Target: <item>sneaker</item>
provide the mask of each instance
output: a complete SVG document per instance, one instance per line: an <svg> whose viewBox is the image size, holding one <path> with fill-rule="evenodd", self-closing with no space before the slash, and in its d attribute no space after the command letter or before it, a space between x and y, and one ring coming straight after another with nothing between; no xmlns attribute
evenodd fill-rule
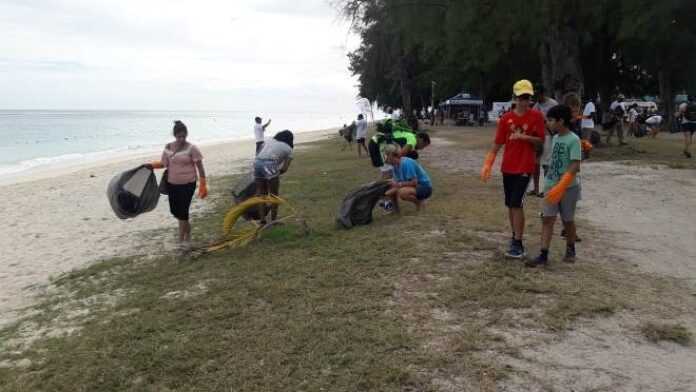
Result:
<svg viewBox="0 0 696 392"><path fill-rule="evenodd" d="M378 204L378 206L385 210L387 212L391 212L393 209L393 204L391 201L387 200L380 200Z"/></svg>
<svg viewBox="0 0 696 392"><path fill-rule="evenodd" d="M566 253L564 258L563 261L567 263L575 263L576 257L576 252L574 248L570 248L570 247L566 249Z"/></svg>
<svg viewBox="0 0 696 392"><path fill-rule="evenodd" d="M521 241L519 241L513 240L508 251L504 254L506 258L517 259L523 259L526 255L524 248Z"/></svg>
<svg viewBox="0 0 696 392"><path fill-rule="evenodd" d="M525 263L525 266L530 268L534 268L538 266L540 266L544 267L548 265L548 256L542 253L533 260L530 260Z"/></svg>
<svg viewBox="0 0 696 392"><path fill-rule="evenodd" d="M528 196L538 196L538 193L535 191L533 190L528 192L525 194Z"/></svg>

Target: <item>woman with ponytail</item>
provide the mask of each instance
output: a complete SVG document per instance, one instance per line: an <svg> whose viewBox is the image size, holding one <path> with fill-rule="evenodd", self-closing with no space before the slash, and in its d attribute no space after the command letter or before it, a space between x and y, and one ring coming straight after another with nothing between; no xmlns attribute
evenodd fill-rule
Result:
<svg viewBox="0 0 696 392"><path fill-rule="evenodd" d="M187 141L188 131L186 125L180 121L175 121L173 131L174 141L166 145L161 157L161 161L153 162L148 165L153 168L166 168L167 177L163 177L169 198L170 213L178 220L179 227L178 236L179 243L186 247L190 247L191 233L191 226L189 220L189 212L192 199L196 188L197 182L200 178L198 197L204 199L208 193L205 169L203 165L203 157L198 147Z"/></svg>

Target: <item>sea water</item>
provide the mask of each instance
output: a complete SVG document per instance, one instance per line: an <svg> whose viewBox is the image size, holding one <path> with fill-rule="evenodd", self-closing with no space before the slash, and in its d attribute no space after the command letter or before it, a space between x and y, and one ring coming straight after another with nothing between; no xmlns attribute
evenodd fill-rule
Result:
<svg viewBox="0 0 696 392"><path fill-rule="evenodd" d="M173 120L182 120L189 128L189 141L198 144L249 139L253 138L253 124L255 113L242 112L168 111L0 111L0 175L17 175L29 170L57 165L79 164L114 158L140 152L158 151L168 142L173 140L172 132ZM286 129L298 132L334 128L352 121L355 113L272 113L272 122L267 131L267 135Z"/></svg>

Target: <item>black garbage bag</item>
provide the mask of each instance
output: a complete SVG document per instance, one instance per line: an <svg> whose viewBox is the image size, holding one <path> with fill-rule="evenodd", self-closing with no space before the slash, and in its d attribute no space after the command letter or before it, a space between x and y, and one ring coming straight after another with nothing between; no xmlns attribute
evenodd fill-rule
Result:
<svg viewBox="0 0 696 392"><path fill-rule="evenodd" d="M344 199L340 207L336 225L348 229L358 225L366 225L372 223L372 212L376 204L384 195L390 186L388 181L377 181L362 186L350 192Z"/></svg>
<svg viewBox="0 0 696 392"><path fill-rule="evenodd" d="M157 205L160 195L156 177L151 169L143 165L134 169L129 170L115 176L108 185L107 190L107 196L114 213L121 219L125 219L132 218L155 209Z"/></svg>
<svg viewBox="0 0 696 392"><path fill-rule="evenodd" d="M236 184L232 190L232 194L234 199L235 204L239 204L252 197L256 196L256 186L253 174L250 173L242 177L240 181ZM260 218L258 209L254 208L249 208L242 216L246 221L259 220Z"/></svg>

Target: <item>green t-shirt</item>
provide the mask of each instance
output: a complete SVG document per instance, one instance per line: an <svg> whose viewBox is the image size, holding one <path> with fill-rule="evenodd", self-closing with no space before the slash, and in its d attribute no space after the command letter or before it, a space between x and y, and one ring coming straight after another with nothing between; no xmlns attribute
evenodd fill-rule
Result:
<svg viewBox="0 0 696 392"><path fill-rule="evenodd" d="M547 192L557 184L568 169L569 165L574 161L580 161L582 158L582 152L580 139L574 132L570 132L565 135L555 135L552 140L551 155L549 162L549 167L545 174L545 181L544 192ZM571 187L578 185L578 178L576 177Z"/></svg>
<svg viewBox="0 0 696 392"><path fill-rule="evenodd" d="M411 145L414 150L416 148L417 140L416 136L414 133L406 131L393 131L393 137L398 144L403 148L407 145Z"/></svg>

